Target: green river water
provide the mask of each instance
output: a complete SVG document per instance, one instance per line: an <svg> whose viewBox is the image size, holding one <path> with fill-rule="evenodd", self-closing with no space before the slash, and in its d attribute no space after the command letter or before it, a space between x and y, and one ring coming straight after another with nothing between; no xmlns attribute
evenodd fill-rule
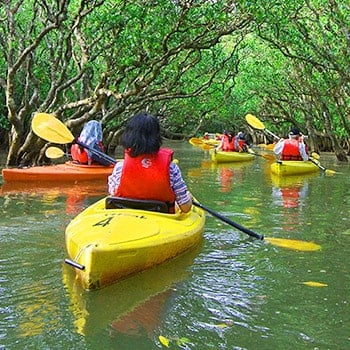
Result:
<svg viewBox="0 0 350 350"><path fill-rule="evenodd" d="M320 172L312 176L282 181L271 176L268 162L261 157L245 164L213 165L208 153L185 142L170 144L190 190L201 203L245 227L265 236L314 242L322 247L317 251L299 251L279 247L265 241L259 241L208 215L201 245L181 256L155 268L133 276L98 291L84 291L76 281L71 267L64 264L65 253L64 232L69 221L84 208L106 194L106 183L37 185L2 184L0 200L1 216L0 239L1 244L0 303L0 349L105 349L134 350L167 348L158 340L161 335L170 342L169 349L346 349L350 348L350 197L349 164L338 164L332 154L321 155L322 166L338 171L331 177ZM304 284L304 282L319 282L322 286Z"/></svg>

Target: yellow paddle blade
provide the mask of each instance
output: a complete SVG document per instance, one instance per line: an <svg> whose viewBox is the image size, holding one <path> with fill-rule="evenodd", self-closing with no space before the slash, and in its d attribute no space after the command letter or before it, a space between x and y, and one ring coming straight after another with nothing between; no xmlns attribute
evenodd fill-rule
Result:
<svg viewBox="0 0 350 350"><path fill-rule="evenodd" d="M45 153L46 157L50 158L51 159L62 158L60 157L64 156L64 151L57 147L50 147L46 149Z"/></svg>
<svg viewBox="0 0 350 350"><path fill-rule="evenodd" d="M315 160L319 160L320 159L320 155L318 153L314 152L312 152L311 155L311 157L315 159Z"/></svg>
<svg viewBox="0 0 350 350"><path fill-rule="evenodd" d="M200 146L204 143L203 142L200 138L193 137L189 139L189 143L194 146Z"/></svg>
<svg viewBox="0 0 350 350"><path fill-rule="evenodd" d="M263 130L265 129L265 127L264 125L258 118L251 114L247 114L245 117L246 120L249 125L256 129Z"/></svg>
<svg viewBox="0 0 350 350"><path fill-rule="evenodd" d="M248 149L248 153L250 153L256 156L258 156L262 157L267 160L272 161L274 161L276 159L275 155L271 154L263 154L257 153L253 150L249 148Z"/></svg>
<svg viewBox="0 0 350 350"><path fill-rule="evenodd" d="M266 160L273 161L276 159L276 156L272 154L262 154L262 157L266 159Z"/></svg>
<svg viewBox="0 0 350 350"><path fill-rule="evenodd" d="M329 169L324 168L320 163L319 159L320 157L320 155L315 152L312 152L311 155L310 160L322 170L324 171L326 175L333 175L337 173L336 171Z"/></svg>
<svg viewBox="0 0 350 350"><path fill-rule="evenodd" d="M34 133L41 138L47 141L59 144L63 144L70 143L74 140L74 137L65 125L59 120L52 115L47 113L38 113L33 117L32 124L32 128Z"/></svg>
<svg viewBox="0 0 350 350"><path fill-rule="evenodd" d="M265 236L264 240L276 246L277 246L289 249L301 251L316 251L321 249L321 246L313 242L308 242L304 241L287 239L277 238L266 238Z"/></svg>

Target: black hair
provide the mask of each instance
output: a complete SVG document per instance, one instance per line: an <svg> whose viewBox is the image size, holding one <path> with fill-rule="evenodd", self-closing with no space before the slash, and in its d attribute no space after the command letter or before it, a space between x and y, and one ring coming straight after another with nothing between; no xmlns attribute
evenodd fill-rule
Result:
<svg viewBox="0 0 350 350"><path fill-rule="evenodd" d="M149 114L145 113L138 113L131 118L128 122L126 126L125 130L121 138L121 145L126 149L130 149L130 157L135 157L142 154L150 154L158 152L162 143L160 132L160 127L159 122L157 118Z"/></svg>

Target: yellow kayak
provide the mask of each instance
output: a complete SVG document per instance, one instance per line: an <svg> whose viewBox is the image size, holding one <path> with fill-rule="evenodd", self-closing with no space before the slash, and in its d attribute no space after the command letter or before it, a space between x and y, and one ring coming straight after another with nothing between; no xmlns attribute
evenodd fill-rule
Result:
<svg viewBox="0 0 350 350"><path fill-rule="evenodd" d="M200 138L193 137L189 139L189 143L194 146L204 147L209 149L219 145L220 144L220 140L212 139L208 139L208 140L201 138Z"/></svg>
<svg viewBox="0 0 350 350"><path fill-rule="evenodd" d="M66 229L65 236L67 253L69 257L65 262L74 267L78 278L85 289L98 289L110 284L124 277L149 268L176 256L194 246L201 241L205 222L205 212L194 205L189 213L178 213L172 214L142 209L131 209L126 207L140 207L141 203L153 210L162 210L157 202L133 201L111 197L107 197L97 202L86 209L70 222Z"/></svg>
<svg viewBox="0 0 350 350"><path fill-rule="evenodd" d="M319 171L319 168L313 162L309 161L293 161L289 160L287 161L281 161L275 162L271 164L271 171L272 173L280 176L291 175L299 175L313 173Z"/></svg>
<svg viewBox="0 0 350 350"><path fill-rule="evenodd" d="M194 146L202 146L203 142L203 140L201 138L193 137L189 139L189 143Z"/></svg>
<svg viewBox="0 0 350 350"><path fill-rule="evenodd" d="M250 161L254 159L255 157L253 154L245 152L231 152L217 151L211 153L211 160L217 163L234 162L239 162Z"/></svg>

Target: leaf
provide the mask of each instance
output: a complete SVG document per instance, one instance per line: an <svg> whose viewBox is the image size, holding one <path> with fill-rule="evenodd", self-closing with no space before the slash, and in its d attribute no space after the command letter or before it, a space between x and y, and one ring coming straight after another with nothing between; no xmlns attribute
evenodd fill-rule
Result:
<svg viewBox="0 0 350 350"><path fill-rule="evenodd" d="M216 327L219 328L225 328L230 327L226 324L224 323L222 324L217 324Z"/></svg>
<svg viewBox="0 0 350 350"><path fill-rule="evenodd" d="M160 335L159 337L159 341L160 341L162 345L166 346L164 347L169 347L169 343L170 343L169 339L168 339L165 337Z"/></svg>
<svg viewBox="0 0 350 350"><path fill-rule="evenodd" d="M323 283L311 281L306 281L308 282L301 282L305 285L313 287L325 287L329 285Z"/></svg>
<svg viewBox="0 0 350 350"><path fill-rule="evenodd" d="M182 346L187 344L191 342L190 341L188 338L182 337L184 338L179 338L176 343L177 343L177 345L181 347Z"/></svg>

